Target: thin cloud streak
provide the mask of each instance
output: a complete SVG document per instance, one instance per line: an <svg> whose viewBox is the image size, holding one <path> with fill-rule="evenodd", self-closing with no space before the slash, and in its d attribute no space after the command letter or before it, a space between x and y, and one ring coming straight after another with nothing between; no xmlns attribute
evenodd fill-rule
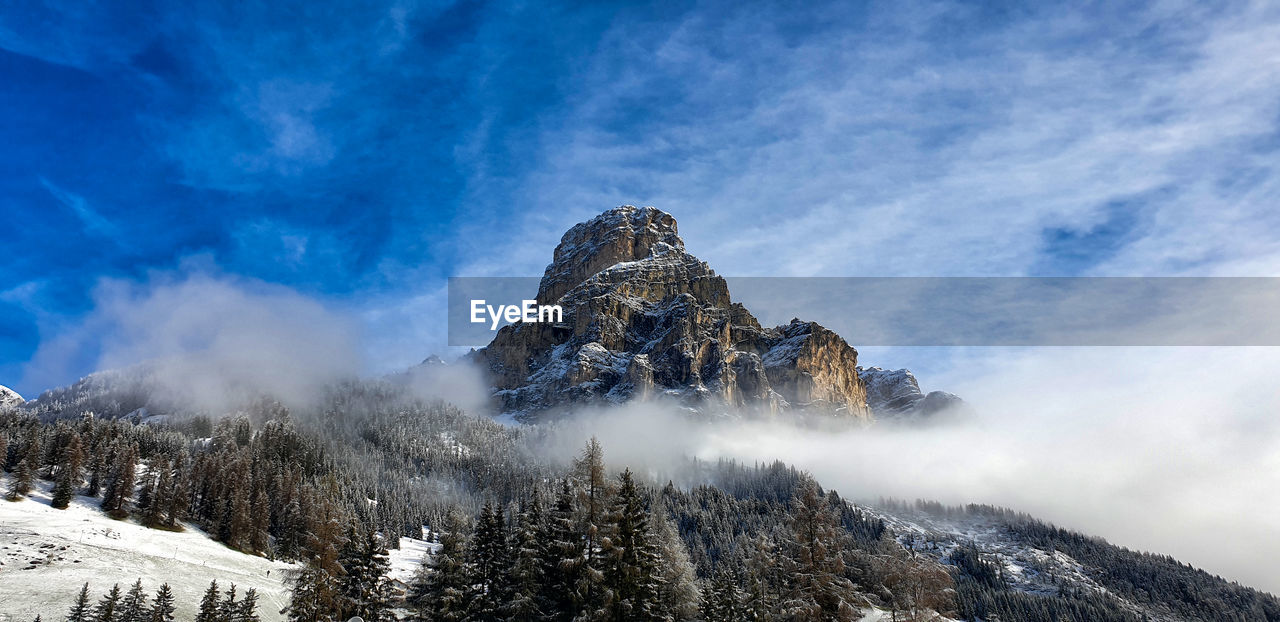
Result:
<svg viewBox="0 0 1280 622"><path fill-rule="evenodd" d="M114 238L119 235L119 230L112 222L93 209L84 197L66 190L42 177L39 180L42 186L61 204L73 212L87 231L98 237L107 238Z"/></svg>
<svg viewBox="0 0 1280 622"><path fill-rule="evenodd" d="M1232 266L1262 266L1261 276L1280 271L1279 218L1271 208L1280 194L1273 166L1280 101L1280 16L1273 7L1257 3L1215 13L1192 5L1161 5L1100 29L1098 41L1066 46L1096 24L1072 15L1051 15L978 33L965 53L950 55L930 38L937 32L908 14L864 38L816 37L795 45L768 29L751 32L753 45L727 60L711 50L759 16L735 16L739 24L707 33L696 14L655 42L654 63L625 63L622 75L602 69L584 78L583 101L569 117L585 121L548 133L545 164L529 174L525 193L539 206L570 205L561 225L613 203L653 204L676 213L693 251L725 272L757 275L1014 275L1056 272L1042 239L1046 230L1089 231L1107 221L1110 205L1123 204L1136 215L1132 240L1079 272L1100 275L1229 274ZM652 114L652 123L621 136L600 130L599 119L617 115L651 90L654 110L688 109L684 116ZM941 5L937 21L965 19L965 8ZM664 79L683 88L669 95L660 89ZM620 42L626 35L621 27L605 39ZM536 232L545 219L530 217Z"/></svg>

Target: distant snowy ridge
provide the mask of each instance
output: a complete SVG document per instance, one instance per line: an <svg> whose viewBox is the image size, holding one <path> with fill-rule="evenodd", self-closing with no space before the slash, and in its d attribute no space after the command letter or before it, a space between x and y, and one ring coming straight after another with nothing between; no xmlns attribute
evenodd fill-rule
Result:
<svg viewBox="0 0 1280 622"><path fill-rule="evenodd" d="M933 391L927 394L922 392L914 375L907 369L887 370L877 367L858 367L858 376L865 383L868 406L877 420L921 420L949 410L957 410L967 407L962 399L953 394L941 391Z"/></svg>
<svg viewBox="0 0 1280 622"><path fill-rule="evenodd" d="M17 392L5 386L0 385L0 408L12 406L19 406L25 403L24 398Z"/></svg>

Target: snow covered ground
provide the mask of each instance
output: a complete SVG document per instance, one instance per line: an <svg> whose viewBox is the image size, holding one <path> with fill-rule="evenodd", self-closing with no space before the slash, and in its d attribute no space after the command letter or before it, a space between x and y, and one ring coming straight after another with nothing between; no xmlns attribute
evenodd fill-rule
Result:
<svg viewBox="0 0 1280 622"><path fill-rule="evenodd" d="M430 554L435 553L441 546L437 543L431 543L421 539L402 537L400 541L400 548L388 550L390 567L387 577L403 586L409 586L420 565L426 561Z"/></svg>
<svg viewBox="0 0 1280 622"><path fill-rule="evenodd" d="M39 615L45 620L62 620L79 589L87 580L94 602L116 582L124 590L140 577L149 595L163 582L168 582L175 593L178 620L193 620L200 600L210 581L216 579L222 588L236 583L238 595L253 587L259 592L259 613L264 621L283 620L279 612L289 599L282 578L291 565L237 552L211 539L193 526L180 533L149 529L131 521L112 520L98 509L96 498L78 497L66 511L50 507L50 486L42 481L26 500L11 502L0 499L0 622L28 622ZM3 489L7 489L7 479L2 477Z"/></svg>

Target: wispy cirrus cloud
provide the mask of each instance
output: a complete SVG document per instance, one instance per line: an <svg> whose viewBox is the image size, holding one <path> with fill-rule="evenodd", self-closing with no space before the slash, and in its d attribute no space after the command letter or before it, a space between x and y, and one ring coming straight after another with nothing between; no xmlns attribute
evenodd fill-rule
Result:
<svg viewBox="0 0 1280 622"><path fill-rule="evenodd" d="M42 177L39 180L41 185L62 205L74 213L81 223L86 231L97 237L112 238L119 234L118 228L109 220L100 213L92 208L87 200L82 196L67 190Z"/></svg>
<svg viewBox="0 0 1280 622"><path fill-rule="evenodd" d="M913 275L1110 274L1272 274L1280 267L1279 218L1271 207L1280 193L1274 168L1280 101L1280 14L1260 2L1209 8L1189 2L1087 11L1047 9L1020 16L982 14L976 7L934 2L905 10L883 7L829 14L830 24L802 37L789 36L786 10L729 12L723 19L697 12L639 33L621 25L604 36L608 51L583 75L577 104L563 125L549 132L543 163L527 175L527 194L537 204L566 204L576 211L544 226L552 230L620 199L666 207L677 215L696 252L716 265L755 274Z"/></svg>
<svg viewBox="0 0 1280 622"><path fill-rule="evenodd" d="M145 248L140 257L96 249L90 262L112 276L172 266L188 253L208 252L227 269L327 294L411 306L453 274L539 274L563 229L620 202L653 204L677 214L691 250L727 274L764 275L1274 274L1280 264L1280 218L1271 207L1280 193L1276 170L1279 15L1268 3L1128 5L999 9L947 2L788 5L777 3L562 9L493 3L396 2L280 3L231 11L212 4L106 10L54 2L0 14L0 48L48 65L5 65L27 88L32 124L51 106L63 115L44 124L59 150L12 164L35 179L74 179L78 202L62 192L62 204L130 206L125 234ZM78 276L58 262L84 244L49 245L50 232L28 228L9 267L16 281L49 278L82 310L95 275ZM86 114L53 106L96 99L92 125L61 135L58 126ZM38 201L16 201L16 216L40 224ZM89 235L104 222L73 207ZM36 37L41 25L59 24L57 37ZM16 181L14 196L35 196ZM284 234L259 236L265 223Z"/></svg>

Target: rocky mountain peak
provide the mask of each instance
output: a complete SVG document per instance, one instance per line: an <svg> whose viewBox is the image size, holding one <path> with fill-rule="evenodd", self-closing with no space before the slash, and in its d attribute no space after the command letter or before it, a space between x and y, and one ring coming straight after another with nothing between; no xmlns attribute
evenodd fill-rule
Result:
<svg viewBox="0 0 1280 622"><path fill-rule="evenodd" d="M703 262L686 252L673 216L652 207L621 206L575 226L564 235L540 284L538 302L563 306L563 323L517 323L502 328L490 344L472 356L490 372L499 409L524 421L583 403L646 399L660 394L677 400L696 411L713 414L723 412L797 413L864 420L869 418L864 387L857 375L857 352L839 336L817 324L795 320L781 327L765 328L741 304L733 303L725 281Z"/></svg>
<svg viewBox="0 0 1280 622"><path fill-rule="evenodd" d="M538 300L551 303L558 302L566 292L602 270L620 263L634 262L675 253L684 255L684 244L678 233L675 219L669 214L652 207L637 207L626 205L609 210L590 220L576 225L565 233L554 252L552 263L547 267L539 289Z"/></svg>

